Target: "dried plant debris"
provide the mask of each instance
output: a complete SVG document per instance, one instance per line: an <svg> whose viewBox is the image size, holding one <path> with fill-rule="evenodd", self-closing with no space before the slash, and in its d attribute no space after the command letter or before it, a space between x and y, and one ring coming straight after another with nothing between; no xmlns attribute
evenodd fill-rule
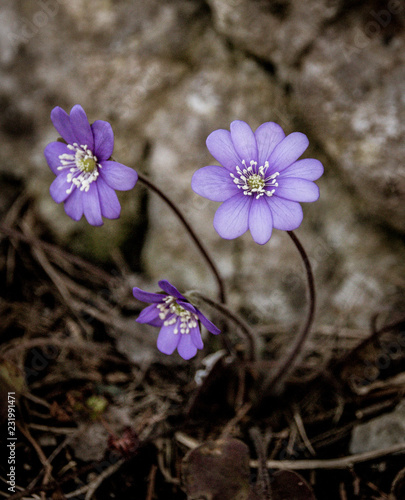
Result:
<svg viewBox="0 0 405 500"><path fill-rule="evenodd" d="M219 350L220 356L206 359L197 356L186 363L179 358L167 357L155 350L156 332L134 321L142 308L133 299L124 257L116 258L113 271L73 255L46 239L46 230L36 219L25 196L0 226L0 276L6 287L0 291L0 395L5 402L8 392L16 392L17 452L19 471L15 492L7 492L6 482L0 482L0 491L14 499L81 498L99 500L118 498L183 500L187 499L306 500L384 499L403 500L405 442L391 432L384 438L388 421L402 433L405 384L405 321L400 318L377 318L370 331L341 332L338 348L329 327L319 327L312 337L311 352L304 356L285 382L284 392L277 397L263 394L259 387L264 374L274 369L278 351L273 347L291 341L291 335L275 325L254 330L268 351L265 361L247 360L238 344L231 355ZM0 411L2 437L7 415L2 401ZM1 462L0 477L6 477L8 465ZM146 289L149 283L139 275L136 282Z"/></svg>
<svg viewBox="0 0 405 500"><path fill-rule="evenodd" d="M283 470L285 471L275 471L271 478L271 500L287 500L291 499L298 500L316 500L315 496L312 489L302 476L293 471Z"/></svg>
<svg viewBox="0 0 405 500"><path fill-rule="evenodd" d="M242 441L232 438L227 438L214 441L207 441L188 453L183 460L182 467L183 483L189 500L205 499L210 500L248 500L250 492L249 448Z"/></svg>

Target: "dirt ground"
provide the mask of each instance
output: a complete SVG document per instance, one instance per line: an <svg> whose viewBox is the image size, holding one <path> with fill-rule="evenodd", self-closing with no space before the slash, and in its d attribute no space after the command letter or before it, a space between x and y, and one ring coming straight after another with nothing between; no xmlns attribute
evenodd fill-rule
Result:
<svg viewBox="0 0 405 500"><path fill-rule="evenodd" d="M105 268L72 254L55 244L32 208L30 200L17 188L0 223L0 268L2 288L0 299L0 344L1 447L9 452L1 464L0 496L12 499L221 499L326 499L405 499L404 441L358 452L350 448L355 427L381 416L391 414L405 395L405 318L376 316L370 319L370 331L318 329L314 331L298 366L277 394L262 392L265 375L274 369L297 332L284 330L283 325L259 325L255 332L262 342L265 354L260 361L246 359L246 343L231 323L225 328L233 354L207 339L204 353L185 363L177 354L166 358L155 349L156 335L134 321L143 306L133 298L125 254L117 252L113 265ZM132 338L138 347L137 353L122 347L122 338ZM15 414L15 441L8 441L9 434ZM10 476L10 452L15 462L15 477Z"/></svg>

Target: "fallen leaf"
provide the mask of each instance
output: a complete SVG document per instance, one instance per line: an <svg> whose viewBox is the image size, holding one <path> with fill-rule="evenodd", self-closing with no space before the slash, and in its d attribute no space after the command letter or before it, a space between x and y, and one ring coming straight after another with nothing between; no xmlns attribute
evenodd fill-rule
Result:
<svg viewBox="0 0 405 500"><path fill-rule="evenodd" d="M249 480L249 448L241 441L234 438L225 438L214 441L208 441L189 452L183 459L182 470L183 484L189 500L247 500L251 490Z"/></svg>

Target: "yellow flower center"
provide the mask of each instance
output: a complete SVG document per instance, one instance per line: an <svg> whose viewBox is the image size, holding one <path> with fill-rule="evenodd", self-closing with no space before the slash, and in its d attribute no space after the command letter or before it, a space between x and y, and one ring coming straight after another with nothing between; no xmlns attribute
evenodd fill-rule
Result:
<svg viewBox="0 0 405 500"><path fill-rule="evenodd" d="M259 190L265 186L265 182L262 176L261 176L257 174L253 174L247 179L247 183L251 190L255 189Z"/></svg>
<svg viewBox="0 0 405 500"><path fill-rule="evenodd" d="M253 196L257 199L265 195L271 197L278 186L276 179L279 175L279 171L270 175L266 175L269 168L269 164L267 160L263 165L258 167L256 161L251 160L248 168L246 165L245 160L242 160L242 168L236 165L236 175L230 172L230 175L237 187L242 190L244 195Z"/></svg>
<svg viewBox="0 0 405 500"><path fill-rule="evenodd" d="M74 187L86 192L90 189L90 184L95 181L96 181L99 174L98 168L102 168L97 162L97 158L89 148L85 145L80 145L76 143L72 144L68 144L67 148L72 152L59 155L59 159L61 164L58 168L58 170L68 170L66 181L71 184L67 191L68 195L72 192Z"/></svg>
<svg viewBox="0 0 405 500"><path fill-rule="evenodd" d="M89 173L93 172L96 167L96 162L93 157L88 157L83 159L77 158L76 160L76 164L79 169L84 172Z"/></svg>

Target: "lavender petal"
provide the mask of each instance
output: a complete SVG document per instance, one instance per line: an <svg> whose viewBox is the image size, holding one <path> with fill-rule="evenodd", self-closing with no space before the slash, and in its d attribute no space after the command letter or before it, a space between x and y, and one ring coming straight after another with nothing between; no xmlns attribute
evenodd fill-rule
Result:
<svg viewBox="0 0 405 500"><path fill-rule="evenodd" d="M249 211L249 227L253 240L258 244L262 245L268 242L272 233L273 223L271 211L267 202L267 200L262 197L261 198L253 200Z"/></svg>
<svg viewBox="0 0 405 500"><path fill-rule="evenodd" d="M232 122L230 126L230 130L232 141L234 145L236 152L241 159L244 160L247 167L250 165L250 161L257 161L258 155L257 146L255 136L249 125L243 121L237 120ZM242 164L238 166L242 168Z"/></svg>
<svg viewBox="0 0 405 500"><path fill-rule="evenodd" d="M310 158L298 160L288 167L282 172L282 177L292 177L305 179L310 181L314 181L320 178L324 174L324 169L322 163L318 160Z"/></svg>
<svg viewBox="0 0 405 500"><path fill-rule="evenodd" d="M201 333L199 328L198 326L191 329L189 334L191 338L193 343L196 347L198 349L203 349L204 345L201 337Z"/></svg>
<svg viewBox="0 0 405 500"><path fill-rule="evenodd" d="M245 233L248 228L248 217L250 204L252 200L250 196L245 196L240 193L227 200L217 209L213 223L215 229L222 238L227 239L233 239Z"/></svg>
<svg viewBox="0 0 405 500"><path fill-rule="evenodd" d="M178 291L176 287L172 285L169 281L165 280L160 280L158 283L159 287L165 292L169 295L173 296L179 299L186 301L185 297Z"/></svg>
<svg viewBox="0 0 405 500"><path fill-rule="evenodd" d="M93 182L89 185L89 189L87 192L83 192L82 200L83 200L84 215L89 223L94 226L99 226L103 225L103 222L101 214L100 202L97 187L95 182Z"/></svg>
<svg viewBox="0 0 405 500"><path fill-rule="evenodd" d="M75 105L71 110L70 115L70 122L72 126L72 129L76 138L76 142L80 145L85 145L92 151L94 151L94 140L92 131L86 114L83 108L79 105Z"/></svg>
<svg viewBox="0 0 405 500"><path fill-rule="evenodd" d="M54 126L60 135L68 144L72 144L76 141L76 137L72 129L71 123L68 114L61 108L58 106L51 111L51 119Z"/></svg>
<svg viewBox="0 0 405 500"><path fill-rule="evenodd" d="M101 167L99 171L101 176L106 182L110 187L116 190L125 191L132 189L135 185L137 181L138 177L136 171L120 163L113 161L100 161Z"/></svg>
<svg viewBox="0 0 405 500"><path fill-rule="evenodd" d="M165 296L162 294L157 293L153 293L142 290L138 287L134 287L133 290L133 294L136 299L142 302L151 303L162 303Z"/></svg>
<svg viewBox="0 0 405 500"><path fill-rule="evenodd" d="M182 334L180 337L179 342L177 348L179 354L183 359L188 360L195 356L197 352L197 347L196 347L190 334Z"/></svg>
<svg viewBox="0 0 405 500"><path fill-rule="evenodd" d="M319 197L319 188L314 182L303 179L288 177L284 178L281 176L277 178L278 184L275 194L277 196L289 200L299 202L315 202Z"/></svg>
<svg viewBox="0 0 405 500"><path fill-rule="evenodd" d="M59 158L60 155L65 154L71 154L71 151L67 147L67 145L61 142L52 142L46 146L44 151L44 155L49 166L51 170L55 175L58 175L62 172L57 168L61 166L61 161Z"/></svg>
<svg viewBox="0 0 405 500"><path fill-rule="evenodd" d="M268 160L270 165L271 170L280 172L289 166L299 158L307 148L309 143L307 136L299 132L293 132L286 137L275 147Z"/></svg>
<svg viewBox="0 0 405 500"><path fill-rule="evenodd" d="M216 335L222 332L211 322L211 321L207 319L203 313L200 312L202 311L197 310L197 315L202 325L211 333L215 335Z"/></svg>
<svg viewBox="0 0 405 500"><path fill-rule="evenodd" d="M270 156L276 146L285 138L285 134L282 128L277 124L273 122L266 122L259 126L255 132L255 136L257 144L258 152L258 162L259 166L263 166Z"/></svg>
<svg viewBox="0 0 405 500"><path fill-rule="evenodd" d="M222 128L211 133L206 140L207 147L213 157L222 165L231 172L235 172L236 166L241 164L241 160L235 151L230 132Z"/></svg>
<svg viewBox="0 0 405 500"><path fill-rule="evenodd" d="M136 320L139 323L149 323L155 321L159 316L160 311L159 310L156 306L155 304L148 306L144 309L141 312Z"/></svg>
<svg viewBox="0 0 405 500"><path fill-rule="evenodd" d="M102 216L109 219L116 219L120 217L121 207L118 198L114 190L106 183L102 177L99 177L97 181L97 186L98 190Z"/></svg>
<svg viewBox="0 0 405 500"><path fill-rule="evenodd" d="M299 227L303 219L303 213L301 205L296 202L283 199L276 196L273 196L267 200L272 213L273 223L273 227L280 230L291 231Z"/></svg>
<svg viewBox="0 0 405 500"><path fill-rule="evenodd" d="M238 193L238 189L230 176L230 172L225 168L217 166L207 166L202 168L201 168L195 172L192 178L191 186L194 192L212 201L217 201L222 202Z"/></svg>
<svg viewBox="0 0 405 500"><path fill-rule="evenodd" d="M50 194L54 201L58 203L65 201L71 193L68 191L71 186L71 184L66 181L66 173L62 173L57 176L52 183L50 187ZM77 188L72 188L75 189Z"/></svg>
<svg viewBox="0 0 405 500"><path fill-rule="evenodd" d="M167 326L163 326L160 331L158 337L157 342L157 346L159 350L163 353L168 355L172 354L177 347L180 339L180 333L176 334L175 335L174 330L178 323Z"/></svg>
<svg viewBox="0 0 405 500"><path fill-rule="evenodd" d="M74 188L71 195L65 200L64 207L65 213L75 221L79 221L82 217L84 212L83 207L83 199L82 201L83 192L80 191L80 189Z"/></svg>
<svg viewBox="0 0 405 500"><path fill-rule="evenodd" d="M94 153L100 162L101 161L108 160L111 156L113 152L114 140L114 136L113 131L111 126L107 121L97 120L91 125L91 129L94 137Z"/></svg>

